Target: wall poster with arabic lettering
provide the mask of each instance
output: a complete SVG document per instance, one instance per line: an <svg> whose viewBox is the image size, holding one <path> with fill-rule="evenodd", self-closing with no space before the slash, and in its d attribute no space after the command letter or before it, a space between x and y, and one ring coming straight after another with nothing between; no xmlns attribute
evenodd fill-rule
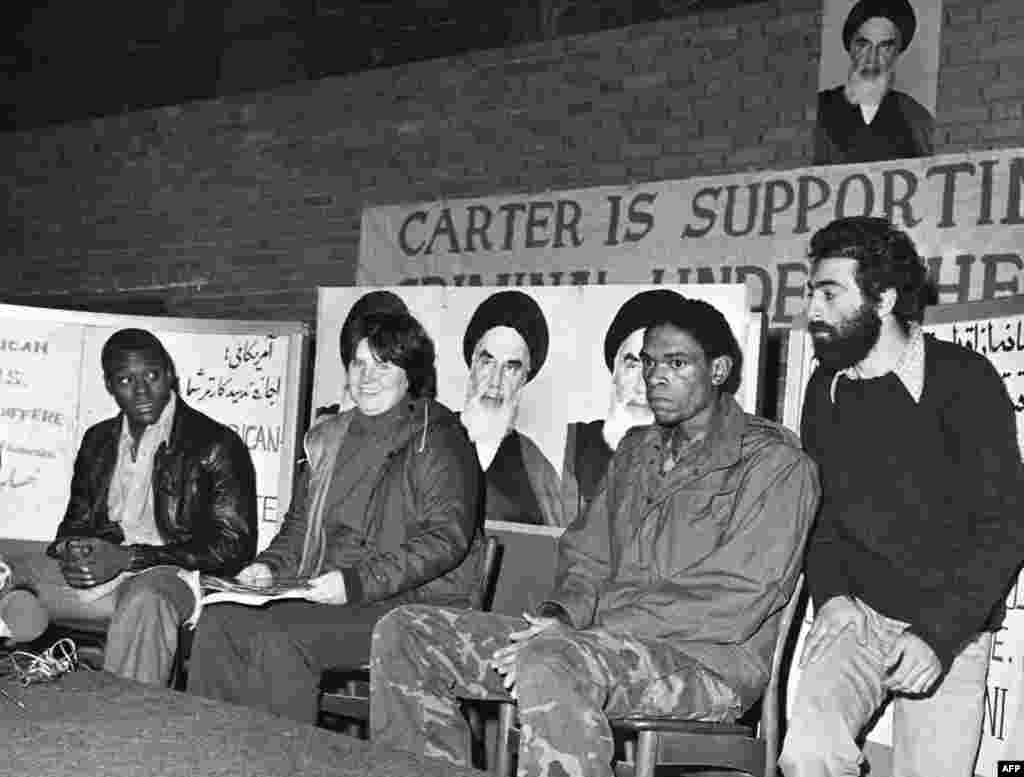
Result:
<svg viewBox="0 0 1024 777"><path fill-rule="evenodd" d="M0 533L6 534L7 525L14 522L31 532L35 527L50 523L50 515L63 514L68 490L48 487L68 476L67 461L73 461L76 442L72 433L78 405L77 386L81 360L81 327L69 324L3 319L0 325Z"/></svg>
<svg viewBox="0 0 1024 777"><path fill-rule="evenodd" d="M984 301L933 306L926 310L924 328L938 338L956 342L988 357L1003 378L1016 411L1018 440L1024 452L1024 295L1013 295ZM996 763L999 759L1024 757L1024 654L1024 579L1018 578L1006 598L1007 614L1002 629L995 634L986 689L982 740L975 775L996 774ZM798 431L805 387L813 370L813 349L802 322L798 320L789 339L784 415L785 424ZM875 756L872 760L872 774L885 777L892 772L884 762L892 737L892 712L886 711L868 734L868 745L875 745ZM795 689L799 671L792 671L790 679L790 693ZM812 618L808 612L805 633Z"/></svg>
<svg viewBox="0 0 1024 777"><path fill-rule="evenodd" d="M298 436L305 427L298 418L304 395L308 327L299 322L258 322L122 316L0 305L0 538L51 540L65 509L75 455L85 429L118 411L103 382L100 355L105 339L122 327L148 328L162 341L175 363L182 398L194 408L235 429L249 448L256 471L259 518L259 547L264 547L276 532L289 501Z"/></svg>

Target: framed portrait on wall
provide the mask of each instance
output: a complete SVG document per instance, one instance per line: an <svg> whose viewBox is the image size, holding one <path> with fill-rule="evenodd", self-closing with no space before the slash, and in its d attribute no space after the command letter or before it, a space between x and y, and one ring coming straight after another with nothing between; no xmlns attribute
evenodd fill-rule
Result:
<svg viewBox="0 0 1024 777"><path fill-rule="evenodd" d="M939 49L942 21L942 0L824 0L814 152L814 164L842 164L865 163L888 159L930 156L933 152L933 134L938 77Z"/></svg>

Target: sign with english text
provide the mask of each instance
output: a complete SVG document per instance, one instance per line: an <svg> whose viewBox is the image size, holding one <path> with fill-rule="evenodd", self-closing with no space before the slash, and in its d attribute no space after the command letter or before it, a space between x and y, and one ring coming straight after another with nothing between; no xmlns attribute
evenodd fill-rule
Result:
<svg viewBox="0 0 1024 777"><path fill-rule="evenodd" d="M1024 244L1024 149L1007 149L857 165L837 165L550 192L369 207L363 211L357 282L362 285L543 286L635 283L746 283L754 307L765 312L770 327L788 327L801 311L807 275L807 244L814 231L840 216L869 215L888 217L912 236L938 283L939 302L962 302L991 299L1021 292Z"/></svg>

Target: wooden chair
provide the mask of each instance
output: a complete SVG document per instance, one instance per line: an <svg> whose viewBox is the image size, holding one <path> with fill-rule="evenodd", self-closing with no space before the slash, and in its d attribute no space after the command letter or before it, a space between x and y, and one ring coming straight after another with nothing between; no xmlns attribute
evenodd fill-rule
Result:
<svg viewBox="0 0 1024 777"><path fill-rule="evenodd" d="M804 578L801 574L781 617L767 686L760 704L760 720L752 723L718 723L684 720L670 716L653 716L635 715L610 720L613 731L627 741L626 752L627 760L616 763L616 774L620 777L652 777L656 773L685 773L696 768L732 770L758 777L775 777L784 715L782 708L782 690L792 646L798 633L801 619L796 616L802 611ZM499 732L492 773L504 777L510 775L511 753L509 741L515 719L515 704L506 701L499 707Z"/></svg>
<svg viewBox="0 0 1024 777"><path fill-rule="evenodd" d="M680 720L667 716L631 716L611 721L614 730L636 735L635 759L632 771L635 777L653 777L656 768L682 771L686 767L702 766L739 771L758 777L775 777L784 717L782 706L783 683L791 651L791 640L795 640L801 619L797 617L803 603L803 575L801 575L783 612L773 653L769 681L760 705L761 713L758 725L707 723Z"/></svg>
<svg viewBox="0 0 1024 777"><path fill-rule="evenodd" d="M320 712L351 721L345 728L347 732L355 736L363 736L369 719L369 663L356 667L344 667L334 668L326 672L321 692L319 708ZM480 581L471 597L470 608L485 611L490 611L501 563L502 547L497 538L490 536L485 539Z"/></svg>

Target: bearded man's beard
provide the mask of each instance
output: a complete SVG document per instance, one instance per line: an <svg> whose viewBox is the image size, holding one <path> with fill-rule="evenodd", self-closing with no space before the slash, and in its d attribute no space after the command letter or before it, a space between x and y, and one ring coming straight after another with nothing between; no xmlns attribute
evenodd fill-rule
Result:
<svg viewBox="0 0 1024 777"><path fill-rule="evenodd" d="M866 301L854 315L836 327L820 322L811 322L808 326L808 331L811 335L815 354L822 365L836 371L846 369L864 360L878 342L881 331L881 320L872 304ZM814 337L816 333L827 334L823 337Z"/></svg>
<svg viewBox="0 0 1024 777"><path fill-rule="evenodd" d="M467 397L464 409L461 414L461 420L471 440L476 443L498 443L513 428L518 410L518 392L513 398L507 398L499 404L484 398L483 392L476 392Z"/></svg>
<svg viewBox="0 0 1024 777"><path fill-rule="evenodd" d="M890 89L892 80L892 71L869 67L862 67L856 66L852 68L845 87L845 96L852 105L878 105Z"/></svg>

